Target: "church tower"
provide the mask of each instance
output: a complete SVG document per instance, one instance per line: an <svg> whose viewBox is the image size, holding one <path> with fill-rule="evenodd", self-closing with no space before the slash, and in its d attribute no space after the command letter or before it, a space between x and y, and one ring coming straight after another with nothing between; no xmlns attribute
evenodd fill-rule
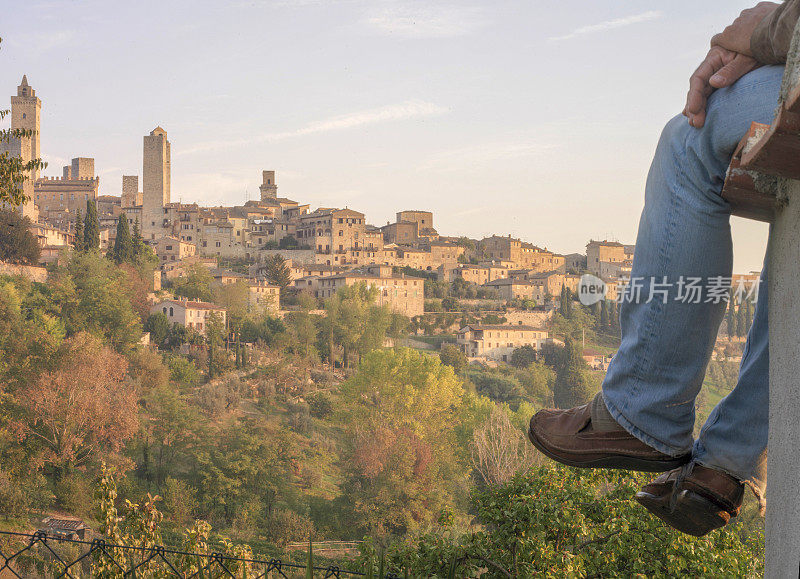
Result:
<svg viewBox="0 0 800 579"><path fill-rule="evenodd" d="M28 130L33 131L29 141L30 151L22 158L33 159L40 159L40 130L41 100L35 95L35 91L28 83L27 76L24 75L20 84L17 89L17 96L11 96L12 111L11 116L11 129ZM40 176L38 168L32 175L34 180Z"/></svg>
<svg viewBox="0 0 800 579"><path fill-rule="evenodd" d="M262 185L260 185L261 200L264 201L277 198L277 185L275 177L275 171L270 171L264 170L262 173Z"/></svg>

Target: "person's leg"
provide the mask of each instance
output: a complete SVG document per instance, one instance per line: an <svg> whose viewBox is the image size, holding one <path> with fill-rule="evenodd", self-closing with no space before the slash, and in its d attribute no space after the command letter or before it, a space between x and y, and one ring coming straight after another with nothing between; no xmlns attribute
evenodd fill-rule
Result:
<svg viewBox="0 0 800 579"><path fill-rule="evenodd" d="M716 406L704 425L694 446L693 459L704 466L723 471L750 485L763 505L766 483L767 453L769 406L769 361L767 277L765 264L762 273L753 323L749 331L740 369L736 388Z"/></svg>
<svg viewBox="0 0 800 579"><path fill-rule="evenodd" d="M772 121L783 72L783 67L764 67L746 75L730 88L716 91L709 99L706 125L701 129L692 128L682 116L672 120L663 131L647 181L644 210L640 222L631 279L667 281L666 296L659 295L647 302L648 291L642 289L641 300L623 303L620 309L622 342L603 383L603 397L610 413L630 434L659 451L677 457L692 449L695 399L700 388L726 304L707 302L705 291L699 304L678 299L688 291L679 282L702 277L701 286L714 276L730 277L733 264L729 221L730 207L720 196L725 173L735 147L753 121L767 123ZM736 412L749 412L759 421L762 404L766 405L766 390L757 394L752 386L739 392L731 402L744 398L749 402L735 404ZM726 432L708 429L703 441L706 452L713 446L720 457L726 454L731 446L724 443ZM758 373L758 363L751 370Z"/></svg>

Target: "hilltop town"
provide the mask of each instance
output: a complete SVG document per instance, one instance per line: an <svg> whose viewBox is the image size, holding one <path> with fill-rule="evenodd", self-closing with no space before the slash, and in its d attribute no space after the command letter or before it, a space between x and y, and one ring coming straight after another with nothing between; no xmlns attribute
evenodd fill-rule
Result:
<svg viewBox="0 0 800 579"><path fill-rule="evenodd" d="M563 288L576 292L581 273L588 271L606 281L608 301L616 299L616 286L629 274L635 247L612 241L589 241L585 254L562 255L511 236L495 235L478 240L440 234L435 227L433 212L422 210L399 210L394 223L378 226L369 223L366 214L352 208L317 207L279 195L276 171L262 170L259 199L232 206L203 207L195 203L174 202L171 187L171 146L166 130L159 126L143 137L142 175L123 175L119 195L99 195L100 181L93 158L76 156L58 177L42 176L37 169L22 186L28 201L19 208L39 241L42 264L58 262L64 250L74 246L77 222L84 219L91 204L98 218L100 252L114 247L120 218L150 246L158 258L158 275L154 281L154 311L172 312L169 321L203 329L193 310L210 311L211 305L180 302L168 291L174 280L188 274L193 266L201 264L222 284L244 283L248 287L250 307L277 313L300 292L324 301L341 289L361 282L377 289L376 302L412 319L438 308L431 300L426 311L424 280L463 284L468 295L493 299L486 307L502 306L545 313L554 311ZM32 136L4 144L11 154L28 160L41 158L41 100L25 75L11 100L11 129L29 130ZM546 316L517 316L517 323L534 321L537 339L525 335L501 348L463 337L463 350L472 356L508 360L512 349L524 345L541 346ZM266 264L280 255L290 273L290 283L278 287L268 275ZM223 306L212 310L224 315Z"/></svg>

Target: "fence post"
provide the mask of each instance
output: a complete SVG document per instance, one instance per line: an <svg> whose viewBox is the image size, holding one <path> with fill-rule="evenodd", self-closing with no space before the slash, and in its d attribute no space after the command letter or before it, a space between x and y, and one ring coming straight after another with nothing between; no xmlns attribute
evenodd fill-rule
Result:
<svg viewBox="0 0 800 579"><path fill-rule="evenodd" d="M769 438L769 482L767 494L766 535L766 563L765 578L797 578L800 571L800 487L798 476L800 468L800 354L798 340L800 336L800 180L779 179L771 186L784 207L777 212L770 238L768 269L769 307L770 389L769 412L770 427ZM787 64L781 98L785 103L800 86L800 28L798 26ZM791 159L800 167L800 153L790 148ZM795 135L795 148L800 144L800 130Z"/></svg>

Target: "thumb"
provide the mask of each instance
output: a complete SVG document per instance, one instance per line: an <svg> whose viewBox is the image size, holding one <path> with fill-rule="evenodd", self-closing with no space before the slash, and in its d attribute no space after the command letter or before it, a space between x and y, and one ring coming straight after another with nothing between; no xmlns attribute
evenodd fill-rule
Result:
<svg viewBox="0 0 800 579"><path fill-rule="evenodd" d="M713 75L709 80L709 84L715 88L721 88L729 86L733 84L744 75L753 70L759 66L756 60L745 55L737 54L737 56Z"/></svg>

